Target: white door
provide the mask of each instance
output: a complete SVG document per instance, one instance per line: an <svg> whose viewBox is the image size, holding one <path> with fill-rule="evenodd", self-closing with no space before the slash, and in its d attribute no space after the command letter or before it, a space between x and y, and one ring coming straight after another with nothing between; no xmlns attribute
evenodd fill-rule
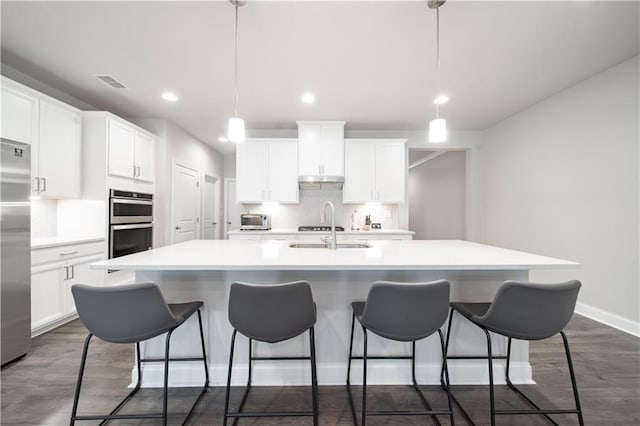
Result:
<svg viewBox="0 0 640 426"><path fill-rule="evenodd" d="M80 147L81 137L80 118L79 114L73 111L45 101L41 101L39 119L40 124L39 143L39 169L36 173L41 180L41 195L53 198L80 198Z"/></svg>
<svg viewBox="0 0 640 426"><path fill-rule="evenodd" d="M129 178L134 178L134 154L135 132L132 128L110 119L109 118L108 123L108 174L118 176Z"/></svg>
<svg viewBox="0 0 640 426"><path fill-rule="evenodd" d="M137 169L136 179L154 183L155 177L154 162L154 140L150 137L137 131L135 134L135 143L134 158Z"/></svg>
<svg viewBox="0 0 640 426"><path fill-rule="evenodd" d="M226 230L223 237L228 240L227 232L233 230L238 230L240 226L240 216L243 211L241 205L236 202L236 179L225 179L225 184L226 188L225 193L225 208Z"/></svg>
<svg viewBox="0 0 640 426"><path fill-rule="evenodd" d="M219 216L220 211L219 204L219 179L216 177L205 175L202 193L202 203L203 207L202 216L202 239L220 239L219 230L220 229Z"/></svg>
<svg viewBox="0 0 640 426"><path fill-rule="evenodd" d="M199 175L198 171L175 163L173 168L172 185L172 195L171 199L172 207L172 243L177 243L192 240L198 238L199 206Z"/></svg>

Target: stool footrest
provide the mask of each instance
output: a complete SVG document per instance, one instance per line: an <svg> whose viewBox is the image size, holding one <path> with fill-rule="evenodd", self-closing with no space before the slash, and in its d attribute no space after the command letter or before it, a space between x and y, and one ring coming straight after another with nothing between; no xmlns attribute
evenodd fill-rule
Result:
<svg viewBox="0 0 640 426"><path fill-rule="evenodd" d="M252 355L251 360L254 361L269 361L290 360L311 360L311 356L301 357L286 356L274 357L253 357Z"/></svg>
<svg viewBox="0 0 640 426"><path fill-rule="evenodd" d="M444 410L417 411L401 411L395 410L397 411L367 411L367 416L413 416L436 415L447 415L451 414L448 411Z"/></svg>
<svg viewBox="0 0 640 426"><path fill-rule="evenodd" d="M497 415L501 414L502 415L531 414L577 414L579 410L571 409L544 409L540 410L495 410L495 414Z"/></svg>
<svg viewBox="0 0 640 426"><path fill-rule="evenodd" d="M177 358L169 358L170 363L171 362L178 361L178 362L183 361L202 361L205 359L201 357L179 357ZM140 362L144 363L147 362L165 362L165 358L146 358L144 359L140 359Z"/></svg>
<svg viewBox="0 0 640 426"><path fill-rule="evenodd" d="M482 355L459 355L461 356L453 355L447 355L446 359L454 359L452 360L459 359L488 359L488 355L480 356ZM507 355L494 355L493 354L492 359L496 360L497 359L507 359Z"/></svg>
<svg viewBox="0 0 640 426"><path fill-rule="evenodd" d="M386 359L396 359L396 360L400 359L411 360L412 358L411 356L407 356L401 355L403 356L371 356L367 355L367 360ZM361 360L365 358L362 356L352 356L350 358L352 359L356 359Z"/></svg>
<svg viewBox="0 0 640 426"><path fill-rule="evenodd" d="M226 416L229 417L297 417L312 416L315 414L312 412L238 412L234 413L227 413Z"/></svg>
<svg viewBox="0 0 640 426"><path fill-rule="evenodd" d="M96 420L113 420L122 419L120 420L132 419L163 418L163 413L157 414L125 414L103 415L85 415L75 416L71 419L75 421Z"/></svg>

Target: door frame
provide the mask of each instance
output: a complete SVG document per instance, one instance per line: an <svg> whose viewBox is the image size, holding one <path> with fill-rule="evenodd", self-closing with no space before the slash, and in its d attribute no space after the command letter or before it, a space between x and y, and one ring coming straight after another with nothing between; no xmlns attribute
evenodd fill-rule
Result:
<svg viewBox="0 0 640 426"><path fill-rule="evenodd" d="M235 177L231 178L224 178L224 187L223 210L223 226L221 239L228 239L227 231L228 213L228 203L229 195L228 197L229 187L229 182L236 182L236 178Z"/></svg>
<svg viewBox="0 0 640 426"><path fill-rule="evenodd" d="M201 239L204 234L204 222L202 219L204 219L204 200L205 182L207 178L211 178L215 180L214 187L214 198L217 201L218 211L214 213L215 217L217 221L218 232L214 232L214 239L223 239L220 230L220 214L222 209L220 207L222 201L221 196L220 186L221 180L219 175L207 172L203 172L200 182L203 182L200 186L200 215L201 219L199 225L200 223L200 231L199 235Z"/></svg>
<svg viewBox="0 0 640 426"><path fill-rule="evenodd" d="M178 166L194 171L198 179L197 184L198 188L197 195L198 193L196 211L198 212L197 223L195 227L196 239L200 238L201 225L202 201L202 191L200 183L202 179L202 175L198 169L181 161L174 158L172 161L171 186L170 203L171 201L171 211L169 227L170 244L176 244L175 237L175 222L176 216L174 198L174 177Z"/></svg>

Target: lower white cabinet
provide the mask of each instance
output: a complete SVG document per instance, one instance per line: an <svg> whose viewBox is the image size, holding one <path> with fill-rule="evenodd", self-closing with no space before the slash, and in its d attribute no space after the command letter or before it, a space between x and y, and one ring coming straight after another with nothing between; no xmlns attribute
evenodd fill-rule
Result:
<svg viewBox="0 0 640 426"><path fill-rule="evenodd" d="M100 286L104 285L105 272L101 270L92 270L89 264L103 259L104 244L101 240L97 242L69 244L52 247L32 249L31 302L31 328L32 336L36 336L63 324L77 317L75 305L71 292L71 286L77 283Z"/></svg>

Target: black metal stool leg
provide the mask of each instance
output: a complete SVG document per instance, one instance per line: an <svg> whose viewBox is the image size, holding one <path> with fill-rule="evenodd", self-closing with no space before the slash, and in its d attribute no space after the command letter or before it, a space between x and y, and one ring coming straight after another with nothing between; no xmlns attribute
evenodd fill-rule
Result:
<svg viewBox="0 0 640 426"><path fill-rule="evenodd" d="M85 339L81 360L80 367L78 375L73 404L72 413L70 421L70 425L73 426L75 423L75 418L77 414L77 410L79 401L79 396L82 383L88 350L89 344L91 339L93 335L90 332Z"/></svg>
<svg viewBox="0 0 640 426"><path fill-rule="evenodd" d="M445 342L444 350L445 354L443 358L443 364L441 368L441 384L443 384L445 365L446 358L446 354L448 354L448 350L451 332L452 324L452 319L454 311L453 309L450 309L449 319L447 327L446 344Z"/></svg>
<svg viewBox="0 0 640 426"><path fill-rule="evenodd" d="M209 383L209 373L207 360L206 353L205 343L203 330L201 314L200 309L198 309L197 314L198 314L199 328L200 335L201 341L202 353L204 366L205 376L205 383L204 387L207 391Z"/></svg>
<svg viewBox="0 0 640 426"><path fill-rule="evenodd" d="M228 374L226 391L225 402L224 416L223 425L225 426L227 425L229 408L230 390L232 373L233 361L234 349L237 330L234 329L232 335L230 352L229 361Z"/></svg>
<svg viewBox="0 0 640 426"><path fill-rule="evenodd" d="M577 386L573 364L569 346L567 338L563 330L560 333L562 337L563 341L571 379L576 407L579 423L582 426L584 426L584 422L583 417Z"/></svg>
<svg viewBox="0 0 640 426"><path fill-rule="evenodd" d="M453 407L450 386L450 382L446 357L446 352L444 339L442 331L439 328L438 332L440 340L442 354L443 360L443 365L442 369L444 373L444 377L446 389L447 396L448 406L450 413L450 420L451 426L455 426Z"/></svg>
<svg viewBox="0 0 640 426"><path fill-rule="evenodd" d="M495 408L494 388L493 371L493 366L492 347L491 340L489 332L485 329L483 329L486 335L487 341L487 345L488 355L487 353L489 372L489 381L490 401L491 423L492 426L495 426L496 422L495 417L496 417Z"/></svg>
<svg viewBox="0 0 640 426"><path fill-rule="evenodd" d="M363 359L363 388L362 393L363 391L362 400L362 422L361 426L366 426L366 417L367 409L366 405L367 389L366 391L367 385L367 333L366 328L362 327L363 331L364 340Z"/></svg>
<svg viewBox="0 0 640 426"><path fill-rule="evenodd" d="M357 417L354 403L353 399L351 386L350 379L351 366L353 357L353 341L354 337L355 317L355 311L352 315L351 329L351 333L349 351L348 365L347 374L347 380L346 380L349 402L352 414L354 425L357 425Z"/></svg>
<svg viewBox="0 0 640 426"><path fill-rule="evenodd" d="M318 391L317 378L316 361L315 338L315 334L314 327L311 327L309 331L310 337L310 349L312 381L312 394L313 414L313 418L314 426L318 426Z"/></svg>
<svg viewBox="0 0 640 426"><path fill-rule="evenodd" d="M167 426L168 408L168 387L169 365L170 339L173 331L174 330L170 330L167 334L166 338L165 351L164 374L163 404L163 426Z"/></svg>

